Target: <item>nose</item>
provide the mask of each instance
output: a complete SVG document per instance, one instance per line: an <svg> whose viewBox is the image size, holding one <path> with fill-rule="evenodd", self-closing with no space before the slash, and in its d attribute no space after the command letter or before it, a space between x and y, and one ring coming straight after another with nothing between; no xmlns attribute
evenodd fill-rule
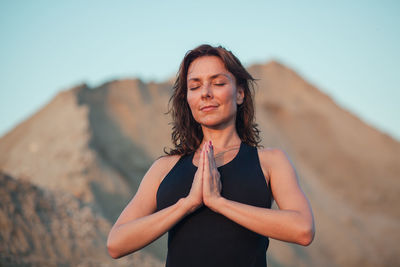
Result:
<svg viewBox="0 0 400 267"><path fill-rule="evenodd" d="M212 90L210 84L211 83L205 82L201 87L201 94L202 98L205 98L212 97Z"/></svg>

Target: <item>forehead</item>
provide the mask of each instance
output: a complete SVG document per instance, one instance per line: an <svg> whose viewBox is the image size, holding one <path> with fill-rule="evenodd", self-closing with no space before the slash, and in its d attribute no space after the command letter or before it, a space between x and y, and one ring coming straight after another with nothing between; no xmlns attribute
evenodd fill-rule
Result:
<svg viewBox="0 0 400 267"><path fill-rule="evenodd" d="M225 68L223 61L219 57L215 56L203 56L196 59L190 64L188 69L187 80L194 79L206 79L217 74L226 74L223 76L227 76L233 79L233 75Z"/></svg>

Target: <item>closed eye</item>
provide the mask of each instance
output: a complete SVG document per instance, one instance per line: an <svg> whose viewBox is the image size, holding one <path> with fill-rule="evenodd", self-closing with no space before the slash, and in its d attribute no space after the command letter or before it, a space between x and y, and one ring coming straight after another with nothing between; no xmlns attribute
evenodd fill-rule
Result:
<svg viewBox="0 0 400 267"><path fill-rule="evenodd" d="M217 83L214 85L219 86L223 86L227 83Z"/></svg>
<svg viewBox="0 0 400 267"><path fill-rule="evenodd" d="M192 87L188 89L193 90L194 90L200 87L201 86L196 86L198 87Z"/></svg>

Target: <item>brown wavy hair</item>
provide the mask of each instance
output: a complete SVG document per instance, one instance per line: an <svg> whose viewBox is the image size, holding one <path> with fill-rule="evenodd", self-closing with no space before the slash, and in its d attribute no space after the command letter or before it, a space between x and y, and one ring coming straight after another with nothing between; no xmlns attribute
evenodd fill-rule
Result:
<svg viewBox="0 0 400 267"><path fill-rule="evenodd" d="M187 75L189 66L195 59L205 56L217 56L222 60L226 68L236 79L236 86L241 87L244 91L244 100L242 104L238 105L236 117L236 130L241 140L249 145L259 147L260 139L258 126L255 122L253 99L255 80L247 71L236 56L230 51L221 46L215 47L207 44L203 44L187 52L180 66L173 88L173 93L168 102L168 110L166 114L171 113L173 122L171 139L175 147L168 152L164 149L164 153L171 155L185 155L195 151L200 146L203 136L201 125L195 121L187 101Z"/></svg>

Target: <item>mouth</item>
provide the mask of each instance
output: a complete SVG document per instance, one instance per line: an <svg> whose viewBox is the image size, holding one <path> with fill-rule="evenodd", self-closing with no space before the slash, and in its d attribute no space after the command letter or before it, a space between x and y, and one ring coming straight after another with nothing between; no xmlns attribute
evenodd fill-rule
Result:
<svg viewBox="0 0 400 267"><path fill-rule="evenodd" d="M209 106L205 106L200 109L200 110L204 112L209 111L216 109L217 109L218 106L208 105Z"/></svg>

